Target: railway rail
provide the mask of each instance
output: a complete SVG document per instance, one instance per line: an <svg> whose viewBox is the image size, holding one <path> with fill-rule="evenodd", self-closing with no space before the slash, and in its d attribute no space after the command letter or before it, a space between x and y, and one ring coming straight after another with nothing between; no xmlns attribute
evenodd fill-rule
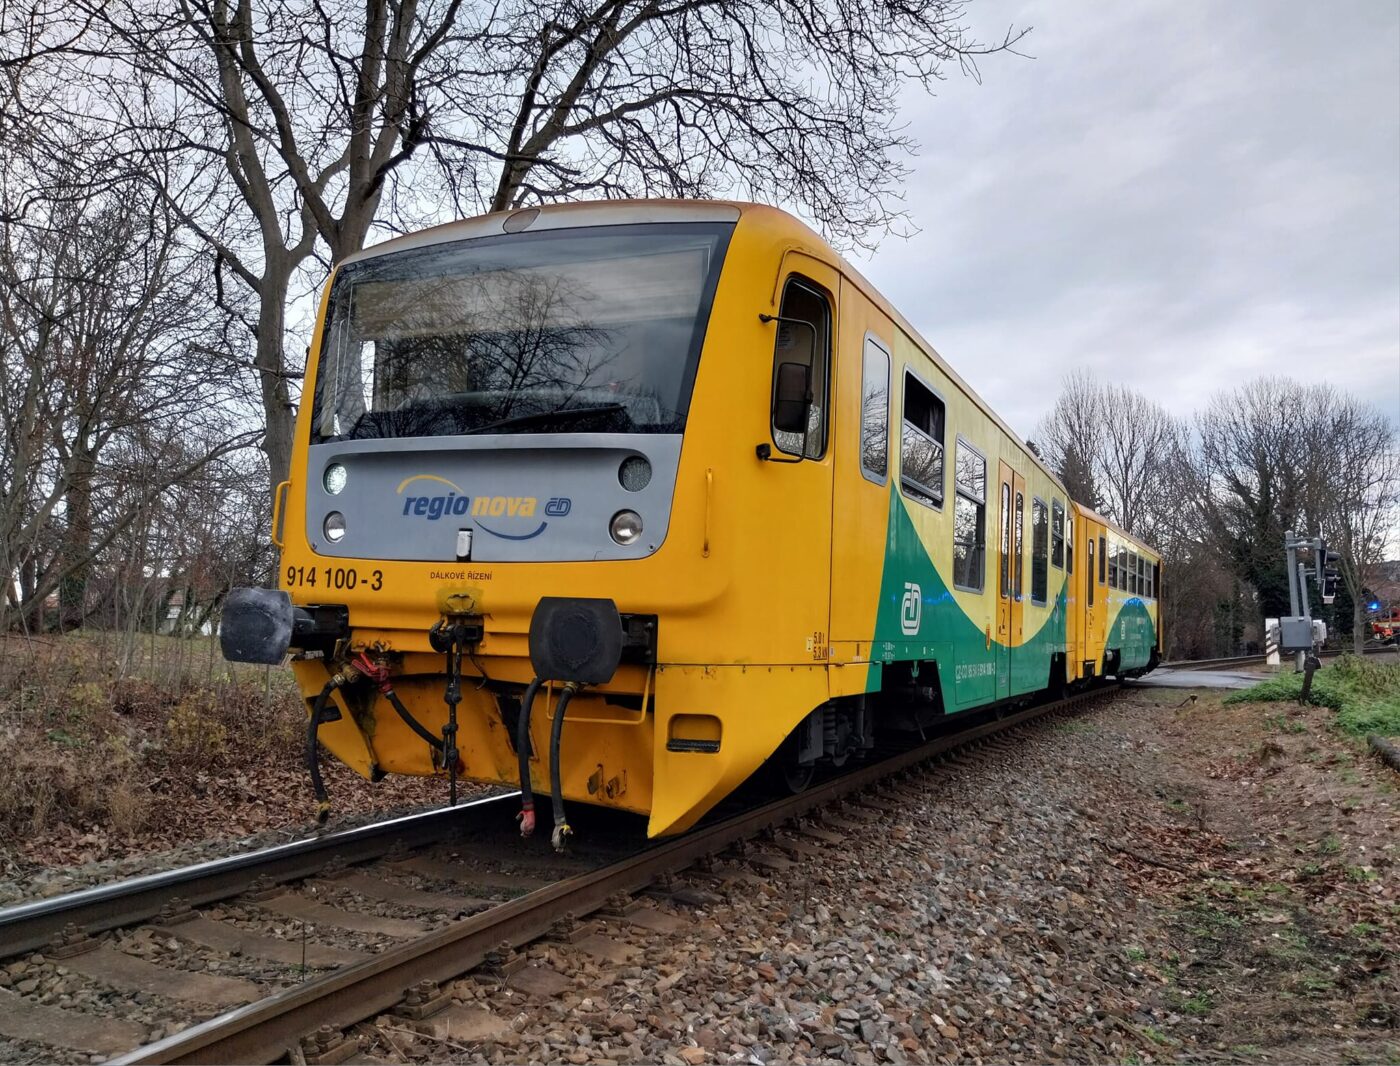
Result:
<svg viewBox="0 0 1400 1066"><path fill-rule="evenodd" d="M467 801L455 807L428 811L150 875L133 878L0 910L0 960L44 947L69 926L80 927L90 934L133 925L159 915L173 897L191 907L237 897L254 886L283 884L321 873L331 863L357 864L379 858L398 848L420 848L450 837L477 815L490 814L506 818L516 792Z"/></svg>
<svg viewBox="0 0 1400 1066"><path fill-rule="evenodd" d="M1160 667L1178 670L1211 670L1238 666L1263 665L1266 661L1266 656L1262 654L1192 660L1168 661L1162 663ZM1363 649L1363 655L1389 655L1400 658L1400 649L1395 646L1372 646ZM1350 654L1349 650L1325 650L1319 653L1321 659L1334 658L1344 654Z"/></svg>
<svg viewBox="0 0 1400 1066"><path fill-rule="evenodd" d="M610 849L607 840L562 864L527 857L515 838L516 863L484 836L471 845L473 862L443 858L429 850L444 835L471 833L484 822L509 829L512 793L444 809L0 911L0 954L12 955L43 944L47 953L63 953L65 967L117 983L128 974L110 972L120 952L90 934L152 922L162 935L208 945L229 935L191 907L223 900L268 906L333 925L338 919L327 904L307 904L290 885L307 877L334 886L337 876L405 907L462 904L449 919L395 939L376 954L321 952L324 971L266 995L230 995L229 1008L147 1044L139 1037L119 1047L125 1028L118 1022L105 1026L96 1050L123 1063L274 1062L290 1054L311 1063L341 1061L340 1031L392 1008L445 1000L437 986L486 965L510 970L513 950L611 905L618 920L627 920L633 894L758 835L770 833L936 757L965 752L1047 716L1073 713L1117 690L1099 689L993 718L818 783L803 793L714 818L681 837ZM381 864L433 878L438 887L427 891L379 878ZM57 1032L71 1012L30 1006L25 1025ZM0 997L0 1032L15 1036L17 996ZM267 940L244 930L249 954L266 951ZM186 974L192 986L211 987L206 974ZM83 1033L71 1029L60 1035L75 1045ZM499 891L509 884L530 889L520 895Z"/></svg>

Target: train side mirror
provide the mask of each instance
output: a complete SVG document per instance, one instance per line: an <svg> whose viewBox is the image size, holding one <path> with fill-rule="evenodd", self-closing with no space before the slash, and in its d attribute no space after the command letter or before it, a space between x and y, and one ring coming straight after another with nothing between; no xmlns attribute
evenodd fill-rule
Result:
<svg viewBox="0 0 1400 1066"><path fill-rule="evenodd" d="M806 434L813 399L811 388L811 368L806 364L795 362L784 362L778 366L773 403L772 419L774 428L782 432Z"/></svg>

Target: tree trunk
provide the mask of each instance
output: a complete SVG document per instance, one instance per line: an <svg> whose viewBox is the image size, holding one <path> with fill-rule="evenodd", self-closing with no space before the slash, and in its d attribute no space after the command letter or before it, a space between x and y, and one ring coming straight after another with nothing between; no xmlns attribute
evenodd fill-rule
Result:
<svg viewBox="0 0 1400 1066"><path fill-rule="evenodd" d="M261 395L266 421L266 434L262 447L269 459L272 488L288 477L292 451L294 416L285 372L284 351L285 310L289 285L289 271L282 265L269 262L263 277L258 320L255 363L260 370Z"/></svg>
<svg viewBox="0 0 1400 1066"><path fill-rule="evenodd" d="M1356 655L1363 654L1365 638L1365 615L1362 602L1363 596L1359 593L1352 597L1353 627L1353 649Z"/></svg>
<svg viewBox="0 0 1400 1066"><path fill-rule="evenodd" d="M68 526L65 541L64 565L77 567L60 583L58 627L60 631L81 628L85 617L88 580L91 568L92 514L92 485L97 456L95 450L80 440L74 443L75 454L65 498Z"/></svg>

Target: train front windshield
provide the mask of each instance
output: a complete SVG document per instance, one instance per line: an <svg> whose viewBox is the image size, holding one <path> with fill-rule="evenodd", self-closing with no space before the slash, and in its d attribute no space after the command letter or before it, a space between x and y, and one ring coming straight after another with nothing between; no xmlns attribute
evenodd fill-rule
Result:
<svg viewBox="0 0 1400 1066"><path fill-rule="evenodd" d="M333 285L315 399L312 443L482 433L545 433L572 432L680 433L684 427L701 344L731 224L642 224L545 231L476 239L387 254L344 266Z"/></svg>

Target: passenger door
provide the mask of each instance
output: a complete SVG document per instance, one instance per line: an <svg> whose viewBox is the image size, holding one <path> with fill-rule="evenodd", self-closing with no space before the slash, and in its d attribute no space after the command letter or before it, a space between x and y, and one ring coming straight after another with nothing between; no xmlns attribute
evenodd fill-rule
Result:
<svg viewBox="0 0 1400 1066"><path fill-rule="evenodd" d="M893 323L854 286L843 286L839 354L833 376L836 386L834 448L835 456L833 506L831 517L831 655L833 696L864 692L870 677L869 663L878 659L874 645L889 535L892 483L898 480L897 445L891 446L894 421L892 401L896 369L893 353L895 334Z"/></svg>
<svg viewBox="0 0 1400 1066"><path fill-rule="evenodd" d="M1077 651L1078 661L1077 670L1084 671L1083 663L1092 658L1091 650L1094 646L1095 620L1096 614L1101 608L1097 585L1098 554L1096 530L1092 521L1084 519L1081 524L1081 542L1084 546L1084 559L1080 568L1082 574L1081 589L1082 616L1083 620Z"/></svg>
<svg viewBox="0 0 1400 1066"><path fill-rule="evenodd" d="M1020 643L1022 635L1022 594L1024 574L1024 533L1025 481L1004 461L998 461L998 538L996 664L996 699L1008 698L1011 690L1011 648Z"/></svg>

